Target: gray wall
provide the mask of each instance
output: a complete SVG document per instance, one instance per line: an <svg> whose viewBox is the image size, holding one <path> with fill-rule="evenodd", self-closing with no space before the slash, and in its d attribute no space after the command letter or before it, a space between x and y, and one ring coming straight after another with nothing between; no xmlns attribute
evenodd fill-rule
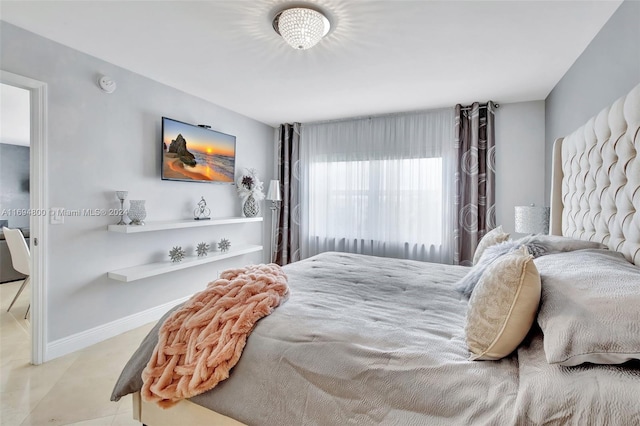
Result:
<svg viewBox="0 0 640 426"><path fill-rule="evenodd" d="M513 233L515 224L514 213L514 207L518 205L529 205L534 202L537 206L549 205L544 195L545 143L545 109L544 100L507 104L501 104L496 114L496 216L497 224L501 224L506 232Z"/></svg>
<svg viewBox="0 0 640 426"><path fill-rule="evenodd" d="M162 181L160 177L160 146L161 117L166 116L190 123L211 125L213 129L237 136L237 172L246 167L256 168L267 183L273 172L273 128L203 100L3 22L0 25L1 69L48 83L48 163L49 207L63 207L67 209L106 209L119 207L114 190L129 190L129 199L147 199L147 221L189 218L200 196L204 196L212 210L212 217L240 216L240 203L233 185ZM167 252L175 245L191 248L200 241L211 242L227 237L233 245L244 242L268 246L268 220L263 223L164 231L129 235L106 232L106 225L117 222L118 217L66 217L64 225L49 225L49 271L46 283L48 294L48 341L52 341L73 335L202 290L208 282L216 278L217 271L242 264L261 262L267 258L258 253L129 283L110 280L106 275L107 271L167 259ZM98 74L110 75L119 87L114 94L105 94L95 85Z"/></svg>
<svg viewBox="0 0 640 426"><path fill-rule="evenodd" d="M29 210L29 181L30 149L28 146L24 146L0 143L0 220L8 220L8 226L15 228L29 228L29 216L25 215L17 215L14 213L7 215L2 214L5 210L22 209Z"/></svg>
<svg viewBox="0 0 640 426"><path fill-rule="evenodd" d="M550 188L552 147L555 140L572 132L581 126L599 111L627 93L640 82L640 1L625 0L585 50L546 98L546 145L545 198L549 200Z"/></svg>

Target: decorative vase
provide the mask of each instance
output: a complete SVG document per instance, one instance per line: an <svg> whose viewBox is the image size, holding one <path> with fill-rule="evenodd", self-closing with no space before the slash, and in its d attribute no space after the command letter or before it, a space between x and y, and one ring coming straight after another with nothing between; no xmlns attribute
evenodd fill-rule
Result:
<svg viewBox="0 0 640 426"><path fill-rule="evenodd" d="M144 220L146 217L145 200L130 200L130 206L127 214L131 221L130 225L144 225Z"/></svg>
<svg viewBox="0 0 640 426"><path fill-rule="evenodd" d="M253 194L250 194L245 201L243 205L243 213L245 217L255 217L259 214L260 210L259 203L255 198Z"/></svg>

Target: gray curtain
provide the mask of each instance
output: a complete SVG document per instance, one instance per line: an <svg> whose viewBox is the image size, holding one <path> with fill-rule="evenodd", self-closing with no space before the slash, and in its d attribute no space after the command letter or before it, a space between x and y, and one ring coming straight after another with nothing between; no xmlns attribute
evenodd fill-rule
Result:
<svg viewBox="0 0 640 426"><path fill-rule="evenodd" d="M300 199L299 195L300 181L299 149L300 145L300 123L280 125L278 137L278 176L281 186L283 199L277 224L276 239L276 255L275 262L280 265L285 265L300 260Z"/></svg>
<svg viewBox="0 0 640 426"><path fill-rule="evenodd" d="M457 218L454 230L454 263L462 265L471 265L474 253L479 241L485 234L496 226L495 211L495 138L494 117L495 107L493 103L482 104L476 103L466 107L457 104L455 110L455 148L457 152L456 189L456 196L454 205Z"/></svg>

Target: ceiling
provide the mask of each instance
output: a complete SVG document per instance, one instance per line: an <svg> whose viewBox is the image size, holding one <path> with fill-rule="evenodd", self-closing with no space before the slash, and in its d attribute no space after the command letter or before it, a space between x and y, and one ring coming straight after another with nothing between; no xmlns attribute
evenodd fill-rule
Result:
<svg viewBox="0 0 640 426"><path fill-rule="evenodd" d="M272 17L291 2L276 0L191 1L50 1L4 1L0 3L2 20L273 126L286 122L307 122L441 107L489 100L504 103L544 99L617 8L622 1L369 1L321 0L309 2L325 12L332 24L332 30L317 46L305 51L297 51L289 47L272 28Z"/></svg>

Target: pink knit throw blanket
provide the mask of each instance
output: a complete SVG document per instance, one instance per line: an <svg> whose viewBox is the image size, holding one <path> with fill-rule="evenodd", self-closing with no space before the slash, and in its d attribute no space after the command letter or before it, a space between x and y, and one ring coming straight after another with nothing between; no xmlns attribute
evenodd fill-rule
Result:
<svg viewBox="0 0 640 426"><path fill-rule="evenodd" d="M183 399L192 397L211 389L229 376L229 371L239 360L247 338L258 320L268 315L288 297L287 276L277 264L248 266L244 268L225 271L218 280L209 283L205 290L196 294L164 322L159 331L159 339L152 356L142 374L143 381L142 396L146 401L155 402L161 407L168 408Z"/></svg>

